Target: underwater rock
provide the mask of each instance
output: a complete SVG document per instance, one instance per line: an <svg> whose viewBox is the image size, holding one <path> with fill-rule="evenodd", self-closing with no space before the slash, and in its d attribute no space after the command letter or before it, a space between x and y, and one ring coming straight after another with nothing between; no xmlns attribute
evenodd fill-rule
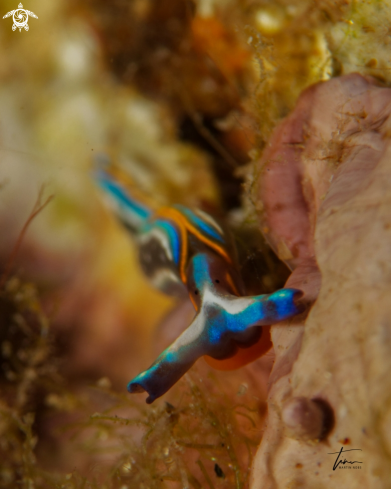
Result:
<svg viewBox="0 0 391 489"><path fill-rule="evenodd" d="M267 229L266 237L279 254L295 269L287 284L306 290L308 300L315 300L320 281L315 264L315 257L321 275L319 295L306 320L272 326L272 336L276 354L268 400L269 416L266 429L253 466L252 489L290 487L312 488L355 487L386 487L390 478L390 433L391 405L389 400L391 359L390 354L390 324L391 306L389 295L391 278L390 247L391 144L390 139L391 90L380 86L372 79L353 74L312 86L302 94L293 113L280 124L260 162L263 172L259 181L260 195L264 205L260 217L262 229ZM340 448L362 450L346 453L346 459L360 464L341 464L332 470Z"/></svg>

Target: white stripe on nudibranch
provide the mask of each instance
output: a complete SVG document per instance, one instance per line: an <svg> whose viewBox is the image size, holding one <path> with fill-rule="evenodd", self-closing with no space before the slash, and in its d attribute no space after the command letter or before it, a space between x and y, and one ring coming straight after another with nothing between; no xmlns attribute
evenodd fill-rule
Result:
<svg viewBox="0 0 391 489"><path fill-rule="evenodd" d="M141 245L147 243L151 238L155 237L164 249L169 260L173 261L173 257L172 253L169 239L163 231L158 228L154 227L149 232L143 233L138 236L138 240Z"/></svg>
<svg viewBox="0 0 391 489"><path fill-rule="evenodd" d="M234 315L242 313L246 308L255 302L253 298L243 297L238 297L231 295L227 296L227 299L222 295L214 293L212 289L207 286L203 292L202 295L203 310L209 304L214 304L219 306L230 314Z"/></svg>
<svg viewBox="0 0 391 489"><path fill-rule="evenodd" d="M182 347L190 344L198 340L202 334L205 328L205 314L202 309L201 312L196 316L194 320L180 336L171 345L168 350L172 352L176 352Z"/></svg>
<svg viewBox="0 0 391 489"><path fill-rule="evenodd" d="M207 320L205 313L208 304L217 304L232 315L239 314L255 301L247 298L238 298L234 296L229 296L229 300L225 300L224 296L216 295L210 288L206 287L202 297L203 306L191 324L175 341L169 348L170 351L176 352L183 346L188 345L198 340L204 331Z"/></svg>
<svg viewBox="0 0 391 489"><path fill-rule="evenodd" d="M174 270L163 268L156 271L152 277L149 277L149 279L156 288L160 290L165 289L164 285L168 283L182 283L182 282L179 276L175 274Z"/></svg>
<svg viewBox="0 0 391 489"><path fill-rule="evenodd" d="M227 299L220 295L216 294L207 286L202 296L202 306L199 313L196 316L194 320L190 325L177 339L169 348L170 351L178 351L183 346L188 345L198 340L205 329L207 322L207 317L208 305L217 305L232 315L240 314L242 312L250 305L256 301L250 298L232 296L228 296Z"/></svg>
<svg viewBox="0 0 391 489"><path fill-rule="evenodd" d="M194 214L195 214L210 225L222 236L224 236L224 233L222 229L214 219L209 215L201 210L197 209L193 210Z"/></svg>

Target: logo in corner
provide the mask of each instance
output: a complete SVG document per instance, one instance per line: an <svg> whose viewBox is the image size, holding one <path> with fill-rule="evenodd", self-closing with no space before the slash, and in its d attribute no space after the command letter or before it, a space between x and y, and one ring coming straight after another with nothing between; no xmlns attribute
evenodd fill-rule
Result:
<svg viewBox="0 0 391 489"><path fill-rule="evenodd" d="M29 16L33 17L37 19L39 17L32 12L28 10L23 9L22 3L19 3L18 8L9 12L3 16L3 19L7 18L11 16L13 17L13 23L12 30L14 31L18 28L20 32L23 27L27 31L29 30L28 21Z"/></svg>
<svg viewBox="0 0 391 489"><path fill-rule="evenodd" d="M337 455L336 459L333 466L333 470L334 472L337 468L342 469L346 469L344 468L351 469L353 465L354 470L355 469L361 469L361 465L354 465L356 464L360 464L364 463L362 461L354 460L349 461L344 456L342 461L342 454L345 454L346 452L359 451L363 451L360 449L354 449L344 450L342 446L339 452L333 452L328 454Z"/></svg>

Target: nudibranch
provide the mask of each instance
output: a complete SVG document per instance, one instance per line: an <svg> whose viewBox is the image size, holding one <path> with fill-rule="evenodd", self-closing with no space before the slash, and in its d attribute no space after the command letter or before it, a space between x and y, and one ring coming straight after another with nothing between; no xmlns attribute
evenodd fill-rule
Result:
<svg viewBox="0 0 391 489"><path fill-rule="evenodd" d="M146 391L148 395L146 402L151 403L166 392L188 371L198 358L203 356L211 366L224 370L237 368L258 358L271 348L270 325L290 318L302 311L299 300L302 295L301 290L286 288L267 295L246 296L235 258L235 248L226 231L208 214L179 205L154 209L133 186L125 184L122 176L107 170L97 170L96 180L105 193L114 211L126 228L130 230L138 244L141 267L154 286L168 294L189 296L196 310L195 318L187 328L156 360L150 367L128 383L128 392L133 393Z"/></svg>

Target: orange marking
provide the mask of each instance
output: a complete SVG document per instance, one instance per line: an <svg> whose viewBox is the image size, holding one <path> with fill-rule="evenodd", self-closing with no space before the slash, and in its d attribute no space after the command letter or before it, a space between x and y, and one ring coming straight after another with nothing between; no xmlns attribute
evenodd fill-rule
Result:
<svg viewBox="0 0 391 489"><path fill-rule="evenodd" d="M201 234L187 219L185 224L188 230L200 240L213 249L225 259L228 263L232 263L232 261L230 257L226 251L220 246L202 234Z"/></svg>
<svg viewBox="0 0 391 489"><path fill-rule="evenodd" d="M157 211L156 216L173 221L178 226L180 231L182 247L181 248L181 255L179 267L179 271L182 282L186 285L187 283L186 268L188 252L188 242L187 231L192 234L205 244L214 250L225 259L228 263L232 263L232 261L226 250L199 232L179 210L171 207L163 207ZM236 297L240 295L230 275L227 272L226 279ZM192 295L189 293L190 298L197 312L198 308Z"/></svg>
<svg viewBox="0 0 391 489"><path fill-rule="evenodd" d="M196 311L198 311L198 306L195 300L189 290L189 297Z"/></svg>
<svg viewBox="0 0 391 489"><path fill-rule="evenodd" d="M226 280L228 284L231 288L234 294L239 297L240 295L237 288L236 287L232 278L228 272L226 272Z"/></svg>
<svg viewBox="0 0 391 489"><path fill-rule="evenodd" d="M181 247L180 270L180 274L182 282L186 285L187 283L186 266L187 262L188 250L188 239L186 230L182 224L183 223L178 223L179 229L180 229L181 239Z"/></svg>
<svg viewBox="0 0 391 489"><path fill-rule="evenodd" d="M209 356L203 356L208 365L218 370L234 370L254 361L255 360L266 353L272 346L270 331L271 326L264 326L262 329L262 335L258 342L249 348L239 348L237 352L233 357L223 360L217 360Z"/></svg>
<svg viewBox="0 0 391 489"><path fill-rule="evenodd" d="M179 229L181 250L180 251L179 274L182 281L185 285L187 284L186 267L188 251L188 240L186 228L181 220L178 219L176 215L171 212L172 208L167 207L159 209L155 215L154 220L159 216L165 219L172 221L176 224Z"/></svg>
<svg viewBox="0 0 391 489"><path fill-rule="evenodd" d="M174 208L169 207L165 207L160 209L156 214L169 217L178 224L180 223L191 233L195 236L202 242L213 249L225 259L228 263L232 263L231 259L227 252L220 246L205 236L197 230L181 212Z"/></svg>

